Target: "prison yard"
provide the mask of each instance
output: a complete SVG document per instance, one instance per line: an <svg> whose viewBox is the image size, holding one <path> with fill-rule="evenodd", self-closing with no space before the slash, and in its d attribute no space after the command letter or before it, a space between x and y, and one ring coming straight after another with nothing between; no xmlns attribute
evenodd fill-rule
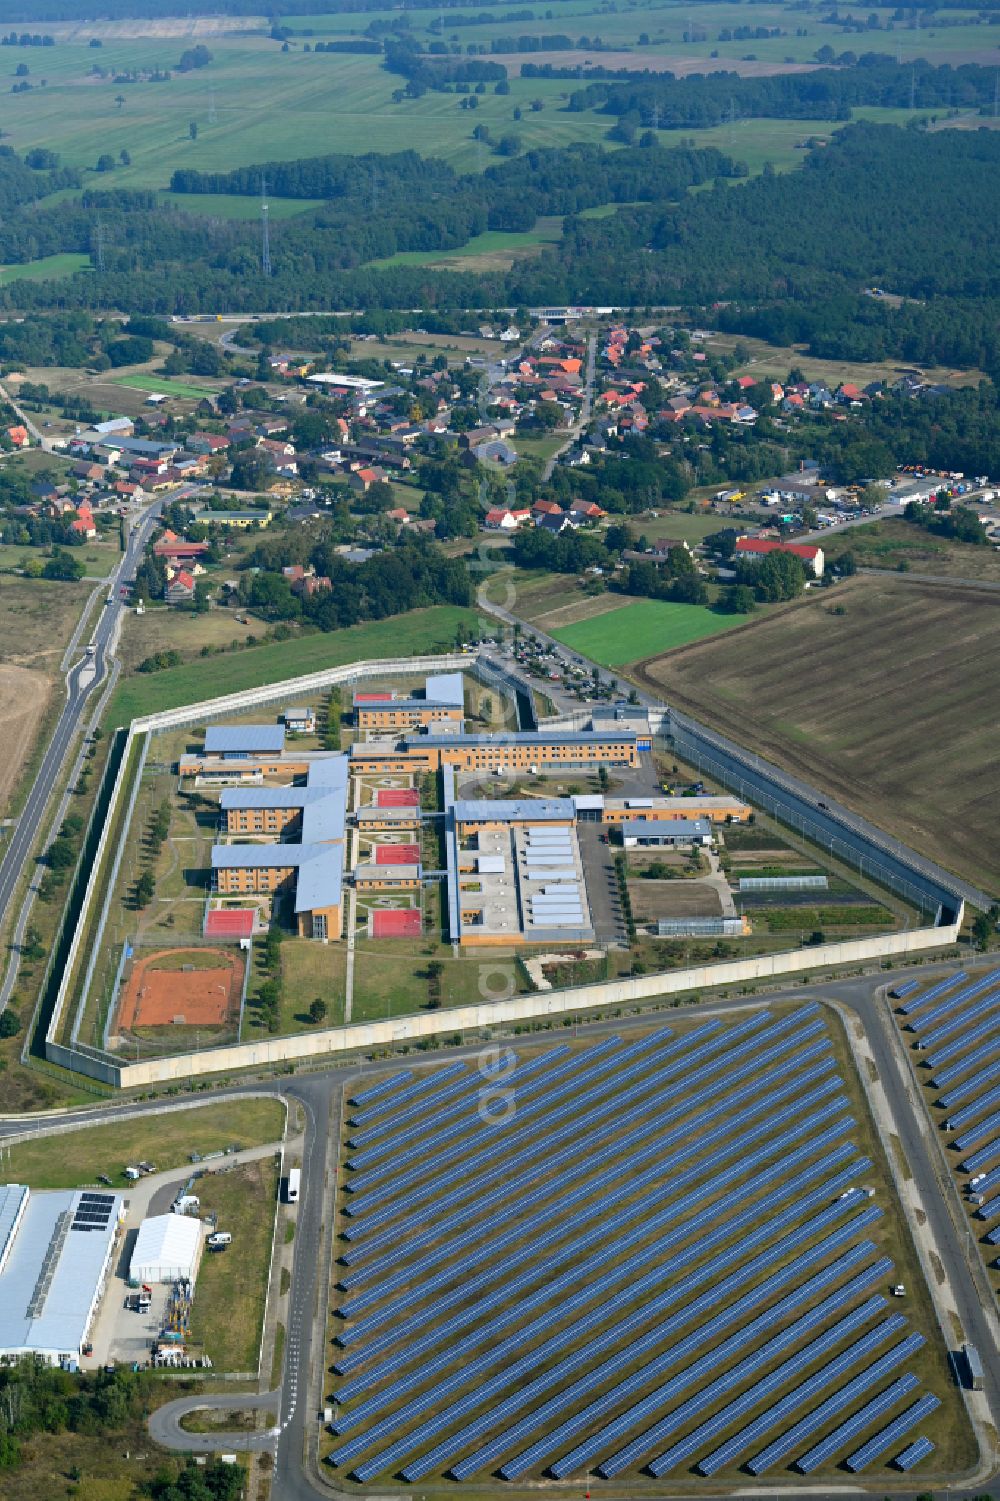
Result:
<svg viewBox="0 0 1000 1501"><path fill-rule="evenodd" d="M968 1468L975 1451L918 1265L839 1021L806 1003L681 1019L579 1044L570 1040L487 1049L477 1060L384 1074L345 1104L329 1338L331 1420L320 1451L341 1486L500 1485L518 1492L552 1478L601 1488L605 1479L662 1495L759 1477L876 1484L918 1462L921 1483Z"/></svg>
<svg viewBox="0 0 1000 1501"><path fill-rule="evenodd" d="M508 994L787 950L904 929L918 917L904 902L757 816L754 809L653 750L646 711L594 712L588 729L518 731L513 692L478 674L454 672L427 676L369 674L359 685L320 691L308 705L253 707L133 738L120 774L122 788L60 1025L60 1039L128 1063L247 1041L462 1006L480 998L482 947L509 973Z"/></svg>
<svg viewBox="0 0 1000 1501"><path fill-rule="evenodd" d="M951 1176L961 1194L971 1240L978 1244L995 1298L1000 1290L1000 1020L1000 968L968 967L930 983L912 979L891 988L888 998Z"/></svg>

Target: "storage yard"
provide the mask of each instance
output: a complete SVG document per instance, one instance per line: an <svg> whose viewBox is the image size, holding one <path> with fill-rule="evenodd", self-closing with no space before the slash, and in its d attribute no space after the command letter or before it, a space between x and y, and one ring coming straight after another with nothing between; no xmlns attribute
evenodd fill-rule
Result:
<svg viewBox="0 0 1000 1501"><path fill-rule="evenodd" d="M322 1450L342 1481L505 1481L626 1477L630 1484L718 1476L857 1473L879 1484L887 1469L956 1472L972 1462L973 1447L913 1252L842 1036L813 1004L733 1020L713 1018L575 1047L568 1044L483 1057L478 1070L458 1061L414 1077L403 1070L358 1093L347 1107L333 1322L332 1422Z"/></svg>
<svg viewBox="0 0 1000 1501"><path fill-rule="evenodd" d="M968 973L964 969L931 985L909 980L890 993L903 1039L907 1044L929 1113L941 1135L947 1161L965 1204L972 1239L977 1243L985 1261L995 1297L1000 1289L1000 968Z"/></svg>

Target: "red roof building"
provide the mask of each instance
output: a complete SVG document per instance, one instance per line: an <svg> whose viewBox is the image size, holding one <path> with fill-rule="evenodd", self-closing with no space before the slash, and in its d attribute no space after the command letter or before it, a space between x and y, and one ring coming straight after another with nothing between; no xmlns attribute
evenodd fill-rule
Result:
<svg viewBox="0 0 1000 1501"><path fill-rule="evenodd" d="M750 561L755 561L775 552L784 552L798 557L806 567L807 572L812 572L817 579L823 575L825 561L822 549L814 545L789 543L760 539L740 538L736 543L736 557Z"/></svg>

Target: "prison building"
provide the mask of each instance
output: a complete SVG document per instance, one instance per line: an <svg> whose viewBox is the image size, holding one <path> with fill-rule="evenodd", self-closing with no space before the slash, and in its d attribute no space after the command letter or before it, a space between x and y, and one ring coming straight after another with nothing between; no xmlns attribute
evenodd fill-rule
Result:
<svg viewBox="0 0 1000 1501"><path fill-rule="evenodd" d="M253 724L249 725L216 725L207 727L205 737L205 756L209 758L233 759L242 760L253 757L281 755L284 749L285 729L282 724Z"/></svg>
<svg viewBox="0 0 1000 1501"><path fill-rule="evenodd" d="M220 895L240 897L288 892L294 893L294 913L299 936L326 939L340 939L343 928L342 898L344 847L342 843L313 844L215 845L212 850L213 885Z"/></svg>
<svg viewBox="0 0 1000 1501"><path fill-rule="evenodd" d="M283 725L287 732L297 734L314 734L316 730L316 716L315 711L312 707L304 706L296 706L284 709L282 716Z"/></svg>
<svg viewBox="0 0 1000 1501"><path fill-rule="evenodd" d="M554 798L550 799L458 799L454 804L455 829L461 841L486 832L502 832L514 824L530 827L570 828L576 823L573 798Z"/></svg>
<svg viewBox="0 0 1000 1501"><path fill-rule="evenodd" d="M666 820L634 819L620 825L625 848L656 848L667 849L679 846L709 846L712 840L711 824L707 818L693 819L677 819Z"/></svg>
<svg viewBox="0 0 1000 1501"><path fill-rule="evenodd" d="M636 733L614 730L606 731L557 732L518 732L494 737L464 734L448 736L425 735L404 737L402 747L415 761L424 760L429 770L436 771L446 764L461 772L493 774L518 771L539 772L553 767L592 769L598 766L636 766L640 763Z"/></svg>
<svg viewBox="0 0 1000 1501"><path fill-rule="evenodd" d="M324 843L343 840L346 821L348 762L346 757L338 755L316 759L309 764L307 785L303 786L282 786L226 787L220 795L220 812L225 832L231 836L261 835L275 837L292 834L305 843Z"/></svg>
<svg viewBox="0 0 1000 1501"><path fill-rule="evenodd" d="M732 796L711 796L700 795L689 797L667 797L622 799L604 798L602 822L606 825L624 824L635 820L648 821L707 819L714 824L730 822L746 822L752 815L752 808Z"/></svg>
<svg viewBox="0 0 1000 1501"><path fill-rule="evenodd" d="M384 692L355 692L353 699L354 723L358 729L387 733L391 733L450 722L461 727L464 723L464 685L461 672L428 676L422 696L407 697L388 690Z"/></svg>
<svg viewBox="0 0 1000 1501"><path fill-rule="evenodd" d="M406 832L410 833L419 830L421 820L419 807L390 807L368 806L357 810L354 818L360 832L366 834Z"/></svg>
<svg viewBox="0 0 1000 1501"><path fill-rule="evenodd" d="M399 890L411 891L419 889L421 882L421 867L419 863L361 863L354 867L354 883L358 892L379 892Z"/></svg>

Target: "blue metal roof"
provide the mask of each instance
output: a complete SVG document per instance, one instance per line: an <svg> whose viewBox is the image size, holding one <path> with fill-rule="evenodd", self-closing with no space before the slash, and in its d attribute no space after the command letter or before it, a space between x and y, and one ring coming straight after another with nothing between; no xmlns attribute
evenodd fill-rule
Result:
<svg viewBox="0 0 1000 1501"><path fill-rule="evenodd" d="M648 838L659 836L665 839L691 839L707 837L711 832L710 820L704 819L685 819L653 820L638 819L626 821L619 825L625 838L635 837Z"/></svg>
<svg viewBox="0 0 1000 1501"><path fill-rule="evenodd" d="M241 754L282 752L284 746L285 733L284 726L276 724L259 725L214 725L206 728L205 753L211 755Z"/></svg>
<svg viewBox="0 0 1000 1501"><path fill-rule="evenodd" d="M454 815L457 822L474 822L483 821L512 822L533 819L573 822L575 810L572 798L555 798L551 799L480 799L459 800L454 803Z"/></svg>
<svg viewBox="0 0 1000 1501"><path fill-rule="evenodd" d="M585 745L612 741L624 744L634 743L638 738L635 732L615 729L604 732L586 731L549 734L544 732L507 732L496 736L465 734L440 736L419 734L403 736L403 743L407 746L482 746L485 750L495 747L502 748L506 743L520 746L569 745Z"/></svg>

